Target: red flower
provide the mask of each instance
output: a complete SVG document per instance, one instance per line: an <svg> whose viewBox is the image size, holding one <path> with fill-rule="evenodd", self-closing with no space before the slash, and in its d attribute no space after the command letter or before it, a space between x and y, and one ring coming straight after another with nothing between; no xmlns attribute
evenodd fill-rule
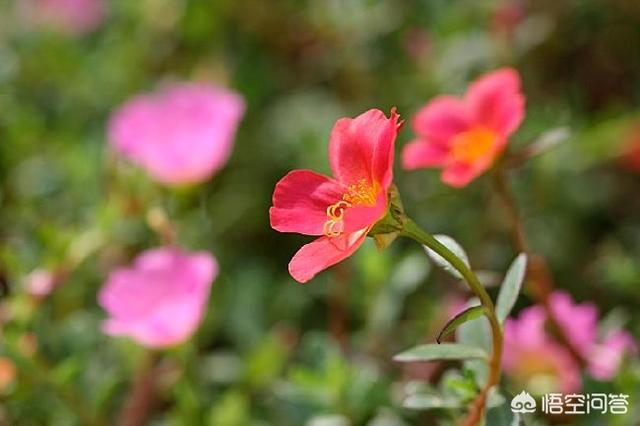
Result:
<svg viewBox="0 0 640 426"><path fill-rule="evenodd" d="M412 126L418 138L403 149L403 168L408 169L416 169L426 167L443 167L442 182L455 187L463 187L490 167L506 145L508 138L519 126L524 116L524 98L520 91L520 77L514 69L502 69L483 76L471 85L463 99L459 99L451 96L439 96L424 107L413 117Z"/></svg>
<svg viewBox="0 0 640 426"><path fill-rule="evenodd" d="M319 272L350 256L363 242L371 227L386 214L388 203L387 193L392 181L392 169L394 154L394 144L400 125L397 113L393 109L389 119L382 112L374 109L368 111L353 119L343 118L337 121L331 133L329 147L329 159L334 179L308 170L293 170L278 182L273 193L273 207L269 210L272 229L279 231L321 236L312 242L303 246L294 256L289 264L289 271L292 277L302 283L309 281Z"/></svg>

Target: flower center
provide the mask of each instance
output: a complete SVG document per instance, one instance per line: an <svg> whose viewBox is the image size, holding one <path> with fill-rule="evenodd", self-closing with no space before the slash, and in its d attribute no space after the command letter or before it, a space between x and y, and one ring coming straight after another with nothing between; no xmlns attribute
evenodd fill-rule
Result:
<svg viewBox="0 0 640 426"><path fill-rule="evenodd" d="M323 232L327 237L333 237L341 235L344 229L344 214L345 210L353 206L360 205L374 206L376 202L376 192L366 179L360 179L357 183L350 185L341 200L327 207L326 213L327 215L327 221L324 223Z"/></svg>
<svg viewBox="0 0 640 426"><path fill-rule="evenodd" d="M496 137L495 132L480 127L461 133L454 138L452 145L452 152L453 158L457 161L468 163L473 163L490 152L495 145Z"/></svg>

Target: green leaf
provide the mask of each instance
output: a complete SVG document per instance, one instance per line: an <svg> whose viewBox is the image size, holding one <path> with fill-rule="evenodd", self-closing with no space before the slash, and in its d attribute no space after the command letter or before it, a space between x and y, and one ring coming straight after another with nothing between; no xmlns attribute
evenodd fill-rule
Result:
<svg viewBox="0 0 640 426"><path fill-rule="evenodd" d="M496 314L500 322L503 323L512 309L520 292L527 268L527 256L522 252L511 264L502 283L496 304Z"/></svg>
<svg viewBox="0 0 640 426"><path fill-rule="evenodd" d="M469 267L470 266L467 254L460 244L451 237L440 234L433 237L445 246L459 258ZM462 275L445 259L431 249L423 245L423 247L431 260L455 277L459 279L463 279Z"/></svg>
<svg viewBox="0 0 640 426"><path fill-rule="evenodd" d="M462 312L458 314L448 322L439 334L436 339L437 343L441 343L442 338L443 338L450 334L454 331L461 325L467 322L479 317L485 313L485 308L480 305L476 305L478 306L473 306L466 309Z"/></svg>
<svg viewBox="0 0 640 426"><path fill-rule="evenodd" d="M559 144L565 141L571 137L571 130L567 127L556 127L558 128L553 128L544 132L534 141L523 149L519 154L523 161L524 161L544 153L555 147Z"/></svg>
<svg viewBox="0 0 640 426"><path fill-rule="evenodd" d="M442 360L480 359L488 359L487 353L480 348L453 343L446 343L444 344L427 344L414 347L394 356L394 361L403 362L433 361Z"/></svg>

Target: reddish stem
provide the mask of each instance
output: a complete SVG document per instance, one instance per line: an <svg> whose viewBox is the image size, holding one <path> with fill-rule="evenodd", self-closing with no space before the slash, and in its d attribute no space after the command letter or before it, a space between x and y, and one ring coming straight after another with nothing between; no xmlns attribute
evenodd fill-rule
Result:
<svg viewBox="0 0 640 426"><path fill-rule="evenodd" d="M535 300L543 306L554 334L570 353L574 359L580 366L584 367L586 362L583 356L575 347L558 321L551 307L550 298L555 286L545 260L542 256L532 252L529 246L523 223L513 194L505 177L503 169L499 167L495 169L494 178L496 191L506 210L511 226L511 236L514 246L519 252L526 253L529 258L527 273L529 278L528 283L528 290Z"/></svg>
<svg viewBox="0 0 640 426"><path fill-rule="evenodd" d="M159 357L157 353L149 351L145 355L137 370L131 387L127 397L123 404L117 423L118 426L140 426L146 424L151 414L155 399L156 383L155 377L156 367Z"/></svg>

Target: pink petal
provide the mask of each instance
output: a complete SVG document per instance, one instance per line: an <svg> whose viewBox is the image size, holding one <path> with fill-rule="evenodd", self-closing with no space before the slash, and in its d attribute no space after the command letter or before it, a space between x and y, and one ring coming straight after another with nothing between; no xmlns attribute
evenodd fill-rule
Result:
<svg viewBox="0 0 640 426"><path fill-rule="evenodd" d="M504 329L504 342L503 365L506 373L516 378L527 381L535 378L539 374L553 374L558 383L558 391L569 393L579 390L581 383L580 368L566 349L558 344L548 336L545 329L546 313L543 307L538 305L527 308L522 311L517 319L510 318L506 321Z"/></svg>
<svg viewBox="0 0 640 426"><path fill-rule="evenodd" d="M484 126L499 133L506 138L518 128L524 117L524 107L525 101L520 89L520 79L516 70L504 68L485 75L473 83L468 89L465 99L475 124Z"/></svg>
<svg viewBox="0 0 640 426"><path fill-rule="evenodd" d="M448 146L450 139L456 135L469 129L471 125L471 118L466 106L463 101L451 96L440 96L435 98L415 114L412 120L412 126L417 135L428 142L444 147Z"/></svg>
<svg viewBox="0 0 640 426"><path fill-rule="evenodd" d="M102 327L106 334L130 336L140 344L151 347L161 347L180 343L189 337L196 329L204 313L211 284L217 273L217 264L210 254L203 252L189 254L173 248L160 248L145 252L139 256L131 268L121 268L111 273L98 298L99 303L107 312L109 316Z"/></svg>
<svg viewBox="0 0 640 426"><path fill-rule="evenodd" d="M338 263L352 254L364 241L367 235L368 229L364 229L354 233L345 234L335 237L321 237L308 244L304 245L294 256L289 264L289 271L292 277L297 281L301 283L305 283L312 279L317 273L325 269Z"/></svg>
<svg viewBox="0 0 640 426"><path fill-rule="evenodd" d="M597 330L598 314L596 306L591 303L584 303L580 304L574 303L570 295L563 291L556 291L550 297L550 306L555 318L565 331L565 333L572 343L585 357L589 349L597 341Z"/></svg>
<svg viewBox="0 0 640 426"><path fill-rule="evenodd" d="M385 193L388 188L391 184L393 179L393 168L395 149L395 142L401 123L399 123L399 116L393 107L389 119L383 124L384 128L375 147L373 155L373 181L379 183Z"/></svg>
<svg viewBox="0 0 640 426"><path fill-rule="evenodd" d="M391 118L387 119L383 112L379 110L372 109L353 119L349 118L343 118L337 121L331 133L329 148L329 157L332 171L337 180L345 185L349 185L360 181L364 179L371 184L377 182L386 190L392 179L392 168L394 143L397 133L397 127L398 115L392 112Z"/></svg>
<svg viewBox="0 0 640 426"><path fill-rule="evenodd" d="M308 170L296 170L289 173L277 183L273 195L273 207L269 210L271 227L279 232L292 232L310 235L322 235L324 224L327 220L327 207L341 200L345 191L338 183L327 177Z"/></svg>
<svg viewBox="0 0 640 426"><path fill-rule="evenodd" d="M444 183L456 188L460 188L464 187L485 170L478 170L473 164L461 163L453 163L453 164L446 166L441 175L441 179Z"/></svg>
<svg viewBox="0 0 640 426"><path fill-rule="evenodd" d="M113 115L109 125L109 140L116 150L131 161L144 169L154 178L160 182L169 185L181 185L199 182L207 179L216 171L224 166L231 152L236 129L245 109L244 101L238 94L222 88L203 84L183 83L166 87L156 93L137 96L116 111Z"/></svg>
<svg viewBox="0 0 640 426"><path fill-rule="evenodd" d="M373 225L385 215L387 208L387 193L381 190L378 195L376 204L373 206L359 205L346 209L344 215L344 227L343 232L347 233L351 233Z"/></svg>
<svg viewBox="0 0 640 426"><path fill-rule="evenodd" d="M595 346L591 348L588 358L589 363L588 368L591 375L595 378L601 380L609 380L615 376L626 353L634 353L636 348L633 338L627 333L623 331L617 331L608 336L603 343Z"/></svg>
<svg viewBox="0 0 640 426"><path fill-rule="evenodd" d="M103 0L21 0L18 4L18 11L26 18L28 23L44 26L63 33L78 35L82 35L90 32L96 29L104 20L106 13L106 2Z"/></svg>
<svg viewBox="0 0 640 426"><path fill-rule="evenodd" d="M415 140L403 147L402 158L402 168L410 170L426 167L443 166L448 156L448 150L442 145L428 142L421 140Z"/></svg>

